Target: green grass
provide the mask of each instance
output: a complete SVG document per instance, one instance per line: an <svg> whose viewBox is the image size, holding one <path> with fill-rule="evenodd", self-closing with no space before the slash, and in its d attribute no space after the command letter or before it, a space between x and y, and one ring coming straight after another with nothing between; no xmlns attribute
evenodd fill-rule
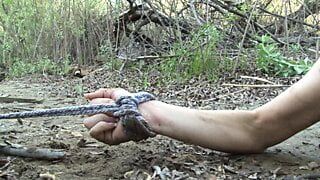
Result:
<svg viewBox="0 0 320 180"><path fill-rule="evenodd" d="M17 60L9 67L8 76L11 77L21 77L26 75L35 74L48 74L63 75L67 74L70 70L71 67L67 60L65 61L61 64L56 63L48 59L43 59L36 62L26 62L21 60Z"/></svg>

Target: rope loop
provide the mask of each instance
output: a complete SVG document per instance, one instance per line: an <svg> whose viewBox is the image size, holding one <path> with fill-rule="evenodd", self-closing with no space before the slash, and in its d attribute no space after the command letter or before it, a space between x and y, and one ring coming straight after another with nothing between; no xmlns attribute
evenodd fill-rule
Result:
<svg viewBox="0 0 320 180"><path fill-rule="evenodd" d="M156 98L154 96L149 93L143 92L138 92L140 93L136 93L131 96L123 96L117 99L115 103L119 106L119 109L113 114L114 116L119 118L125 130L125 132L131 140L135 141L139 141L143 139L147 139L149 137L154 137L155 133L153 132L148 124L138 109L139 104L149 101L153 100Z"/></svg>

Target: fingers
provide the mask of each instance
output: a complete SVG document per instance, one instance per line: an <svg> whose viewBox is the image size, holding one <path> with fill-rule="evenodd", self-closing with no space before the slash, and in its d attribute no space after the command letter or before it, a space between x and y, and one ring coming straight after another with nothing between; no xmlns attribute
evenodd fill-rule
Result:
<svg viewBox="0 0 320 180"><path fill-rule="evenodd" d="M90 102L90 104L109 104L115 102L111 99L107 98L94 98L96 99L92 99Z"/></svg>
<svg viewBox="0 0 320 180"><path fill-rule="evenodd" d="M112 137L112 129L113 129L118 125L115 123L113 123L101 121L91 128L89 132L90 136L91 136L99 141L104 142L109 142L110 139L114 139Z"/></svg>
<svg viewBox="0 0 320 180"><path fill-rule="evenodd" d="M84 120L84 124L89 130L90 128L89 133L91 136L99 141L103 142L107 144L112 145L120 144L120 143L128 141L128 138L124 132L123 125L122 127L121 123L117 123L117 119L108 116L104 114L97 114Z"/></svg>
<svg viewBox="0 0 320 180"><path fill-rule="evenodd" d="M117 123L118 120L115 118L108 116L105 114L98 114L94 115L90 117L85 118L83 122L85 127L89 129L93 128L94 126L100 122L102 122L115 123L113 124Z"/></svg>
<svg viewBox="0 0 320 180"><path fill-rule="evenodd" d="M84 97L89 100L91 100L97 98L109 98L115 100L121 96L129 95L131 94L127 91L121 88L113 88L109 89L103 88L94 92L85 94Z"/></svg>

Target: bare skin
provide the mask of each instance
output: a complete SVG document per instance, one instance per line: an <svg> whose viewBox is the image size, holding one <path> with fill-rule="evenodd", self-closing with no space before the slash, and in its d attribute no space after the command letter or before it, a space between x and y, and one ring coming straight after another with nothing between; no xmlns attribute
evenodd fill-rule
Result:
<svg viewBox="0 0 320 180"><path fill-rule="evenodd" d="M283 141L300 131L314 124L320 120L320 61L319 59L305 77L274 99L266 104L256 109L244 111L242 110L199 110L176 106L157 101L152 101L141 104L139 109L151 127L156 133L186 142L220 151L232 153L258 153L262 152L267 148ZM84 124L89 130L90 135L94 138L107 144L113 145L122 143L131 140L124 133L122 125L116 119L105 114L98 114L84 119ZM131 94L123 89L102 89L84 96L93 103L108 103L112 102L121 96Z"/></svg>

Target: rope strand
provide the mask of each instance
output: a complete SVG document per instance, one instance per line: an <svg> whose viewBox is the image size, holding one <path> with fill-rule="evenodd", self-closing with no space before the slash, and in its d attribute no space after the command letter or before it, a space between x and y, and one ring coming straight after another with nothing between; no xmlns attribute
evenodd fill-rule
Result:
<svg viewBox="0 0 320 180"><path fill-rule="evenodd" d="M126 133L132 140L137 141L151 137L155 136L155 133L151 129L141 114L138 109L138 105L145 102L150 101L155 99L155 97L149 93L145 92L134 93L132 96L124 96L117 99L115 103L111 104L86 105L76 106L72 106L59 108L47 109L43 109L31 111L17 112L4 114L0 114L0 119L9 119L22 118L41 117L61 116L84 115L92 115L102 113L108 114L108 115L119 118L121 123L124 127Z"/></svg>

